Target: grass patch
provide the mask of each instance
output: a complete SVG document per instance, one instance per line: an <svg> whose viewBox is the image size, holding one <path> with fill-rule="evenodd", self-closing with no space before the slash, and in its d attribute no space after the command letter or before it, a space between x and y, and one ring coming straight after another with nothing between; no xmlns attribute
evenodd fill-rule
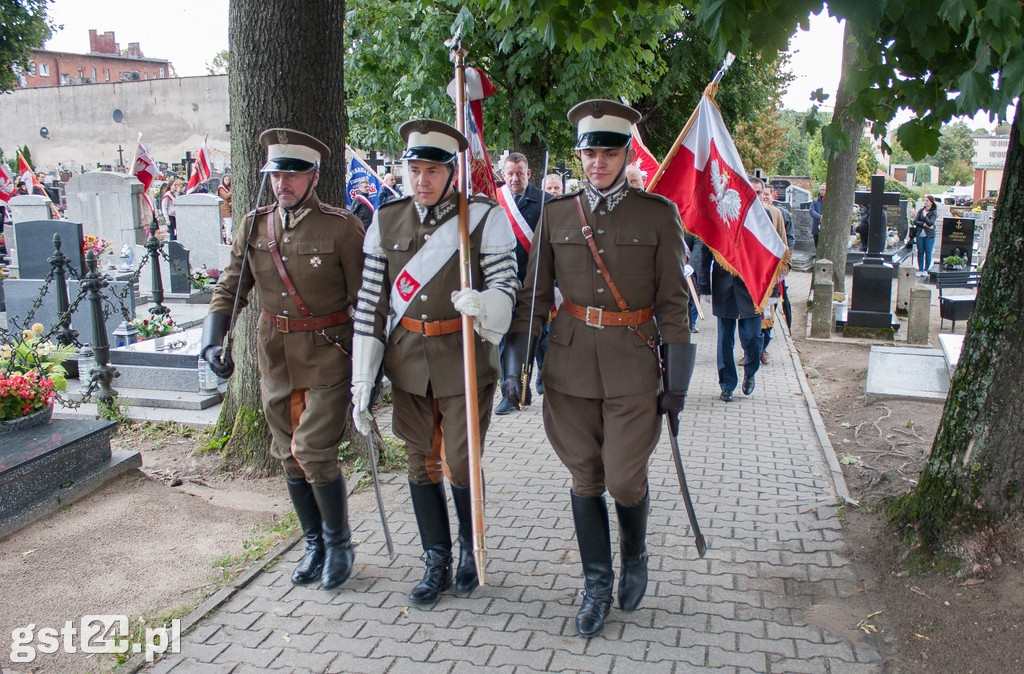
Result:
<svg viewBox="0 0 1024 674"><path fill-rule="evenodd" d="M298 519L294 512L290 512L279 521L267 524L258 529L252 537L243 541L241 552L233 555L225 555L212 560L211 565L218 573L218 585L223 586L249 567L252 563L261 559L285 538L299 528Z"/></svg>

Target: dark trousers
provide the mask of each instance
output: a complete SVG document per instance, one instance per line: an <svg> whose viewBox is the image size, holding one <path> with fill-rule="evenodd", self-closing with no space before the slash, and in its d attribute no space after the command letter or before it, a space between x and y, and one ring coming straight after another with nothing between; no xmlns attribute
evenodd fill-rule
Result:
<svg viewBox="0 0 1024 674"><path fill-rule="evenodd" d="M723 391L736 389L738 381L734 355L735 339L738 325L740 343L745 355L744 373L747 378L753 375L759 370L763 341L761 326L761 315L757 315L740 319L718 317L718 342L717 361L720 386Z"/></svg>

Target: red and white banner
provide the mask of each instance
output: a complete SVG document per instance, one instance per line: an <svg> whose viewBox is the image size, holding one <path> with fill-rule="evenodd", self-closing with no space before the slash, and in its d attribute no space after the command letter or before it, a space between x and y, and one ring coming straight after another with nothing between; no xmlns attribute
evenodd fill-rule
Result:
<svg viewBox="0 0 1024 674"><path fill-rule="evenodd" d="M138 179L143 185L143 193L147 192L159 170L146 149L140 142L138 145L135 160L132 169L132 175Z"/></svg>
<svg viewBox="0 0 1024 674"><path fill-rule="evenodd" d="M39 184L34 172L22 155L18 151L17 156L19 180L24 182L30 194L40 193L45 194L43 186ZM34 189L38 186L39 192Z"/></svg>
<svg viewBox="0 0 1024 674"><path fill-rule="evenodd" d="M638 128L634 125L632 130L633 134L631 141L632 148L635 152L635 158L632 164L636 166L640 170L643 180L645 188L649 186L655 175L659 166L659 163L650 151L644 144L641 139Z"/></svg>
<svg viewBox="0 0 1024 674"><path fill-rule="evenodd" d="M0 162L0 201L6 202L17 193L16 184L13 177L7 167L6 162Z"/></svg>
<svg viewBox="0 0 1024 674"><path fill-rule="evenodd" d="M716 262L743 280L759 312L763 310L769 300L775 281L791 255L749 183L741 160L715 103L706 96L702 96L690 128L674 153L667 158L658 181L649 191L668 198L677 204L685 229L701 239L715 255Z"/></svg>
<svg viewBox="0 0 1024 674"><path fill-rule="evenodd" d="M203 143L199 148L198 155L192 166L192 171L186 189L186 193L192 193L203 181L208 180L211 176L211 169L209 164L205 142L205 139Z"/></svg>
<svg viewBox="0 0 1024 674"><path fill-rule="evenodd" d="M472 194L482 194L491 199L497 199L497 184L491 167L484 140L483 127L482 100L498 92L493 84L481 69L466 67L465 72L468 105L467 103L465 126L471 159L469 168L471 189ZM456 101L455 80L453 79L446 88L449 95Z"/></svg>
<svg viewBox="0 0 1024 674"><path fill-rule="evenodd" d="M513 195L508 185L503 185L497 192L497 200L505 211L511 224L513 232L519 242L527 253L529 253L534 232L517 206Z"/></svg>

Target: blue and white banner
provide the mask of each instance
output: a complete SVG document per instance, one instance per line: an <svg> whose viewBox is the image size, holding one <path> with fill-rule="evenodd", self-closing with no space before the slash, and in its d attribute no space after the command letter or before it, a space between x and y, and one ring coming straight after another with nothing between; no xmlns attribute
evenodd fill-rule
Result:
<svg viewBox="0 0 1024 674"><path fill-rule="evenodd" d="M374 171L354 154L349 168L346 192L348 207L352 209L359 183L365 178L369 183L369 193L365 196L371 203L375 211L378 206L378 197L382 188L381 181Z"/></svg>

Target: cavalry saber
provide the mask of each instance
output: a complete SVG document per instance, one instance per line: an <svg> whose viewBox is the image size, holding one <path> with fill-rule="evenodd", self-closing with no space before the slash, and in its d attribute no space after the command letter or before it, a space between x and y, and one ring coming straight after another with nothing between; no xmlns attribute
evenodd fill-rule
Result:
<svg viewBox="0 0 1024 674"><path fill-rule="evenodd" d="M241 295L242 280L247 266L247 256L250 246L249 242L254 230L265 187L268 179L268 173L264 173L259 187L251 220L242 257L239 274L239 283L237 287L230 319L224 339L220 360L223 365L230 356L233 330L238 314Z"/></svg>
<svg viewBox="0 0 1024 674"><path fill-rule="evenodd" d="M538 277L539 259L534 268L527 336L527 352L520 371L521 395L517 406L521 410L525 410L526 406L525 402L526 394L532 377L533 357L531 353L532 329L536 299L536 285ZM537 222L537 227L534 232L533 241L540 241L539 233L542 227L543 215L546 200L542 192L539 216ZM549 153L545 149L544 166L542 184L546 177L549 163Z"/></svg>
<svg viewBox="0 0 1024 674"><path fill-rule="evenodd" d="M672 454L688 519L695 538L695 543L699 557L704 558L707 549L707 545L697 520L686 480L678 443L679 420L677 413L666 413L666 420L668 425Z"/></svg>
<svg viewBox="0 0 1024 674"><path fill-rule="evenodd" d="M380 517L389 559L394 560L394 547L385 511L379 479L377 463L378 457L372 436L374 431L371 429L365 436L367 440L368 453L371 469L371 474L373 482L377 504Z"/></svg>
<svg viewBox="0 0 1024 674"><path fill-rule="evenodd" d="M473 550L480 586L485 585L486 550L482 468L481 463L481 438L479 422L479 406L475 349L474 318L463 313L462 323L464 382L467 425L467 446ZM458 154L458 195L460 288L464 290L472 287L468 203L469 175L466 150ZM466 135L466 106L465 51L461 46L461 24L452 39L444 43L450 50L450 55L455 67L456 93L456 128L461 134Z"/></svg>

